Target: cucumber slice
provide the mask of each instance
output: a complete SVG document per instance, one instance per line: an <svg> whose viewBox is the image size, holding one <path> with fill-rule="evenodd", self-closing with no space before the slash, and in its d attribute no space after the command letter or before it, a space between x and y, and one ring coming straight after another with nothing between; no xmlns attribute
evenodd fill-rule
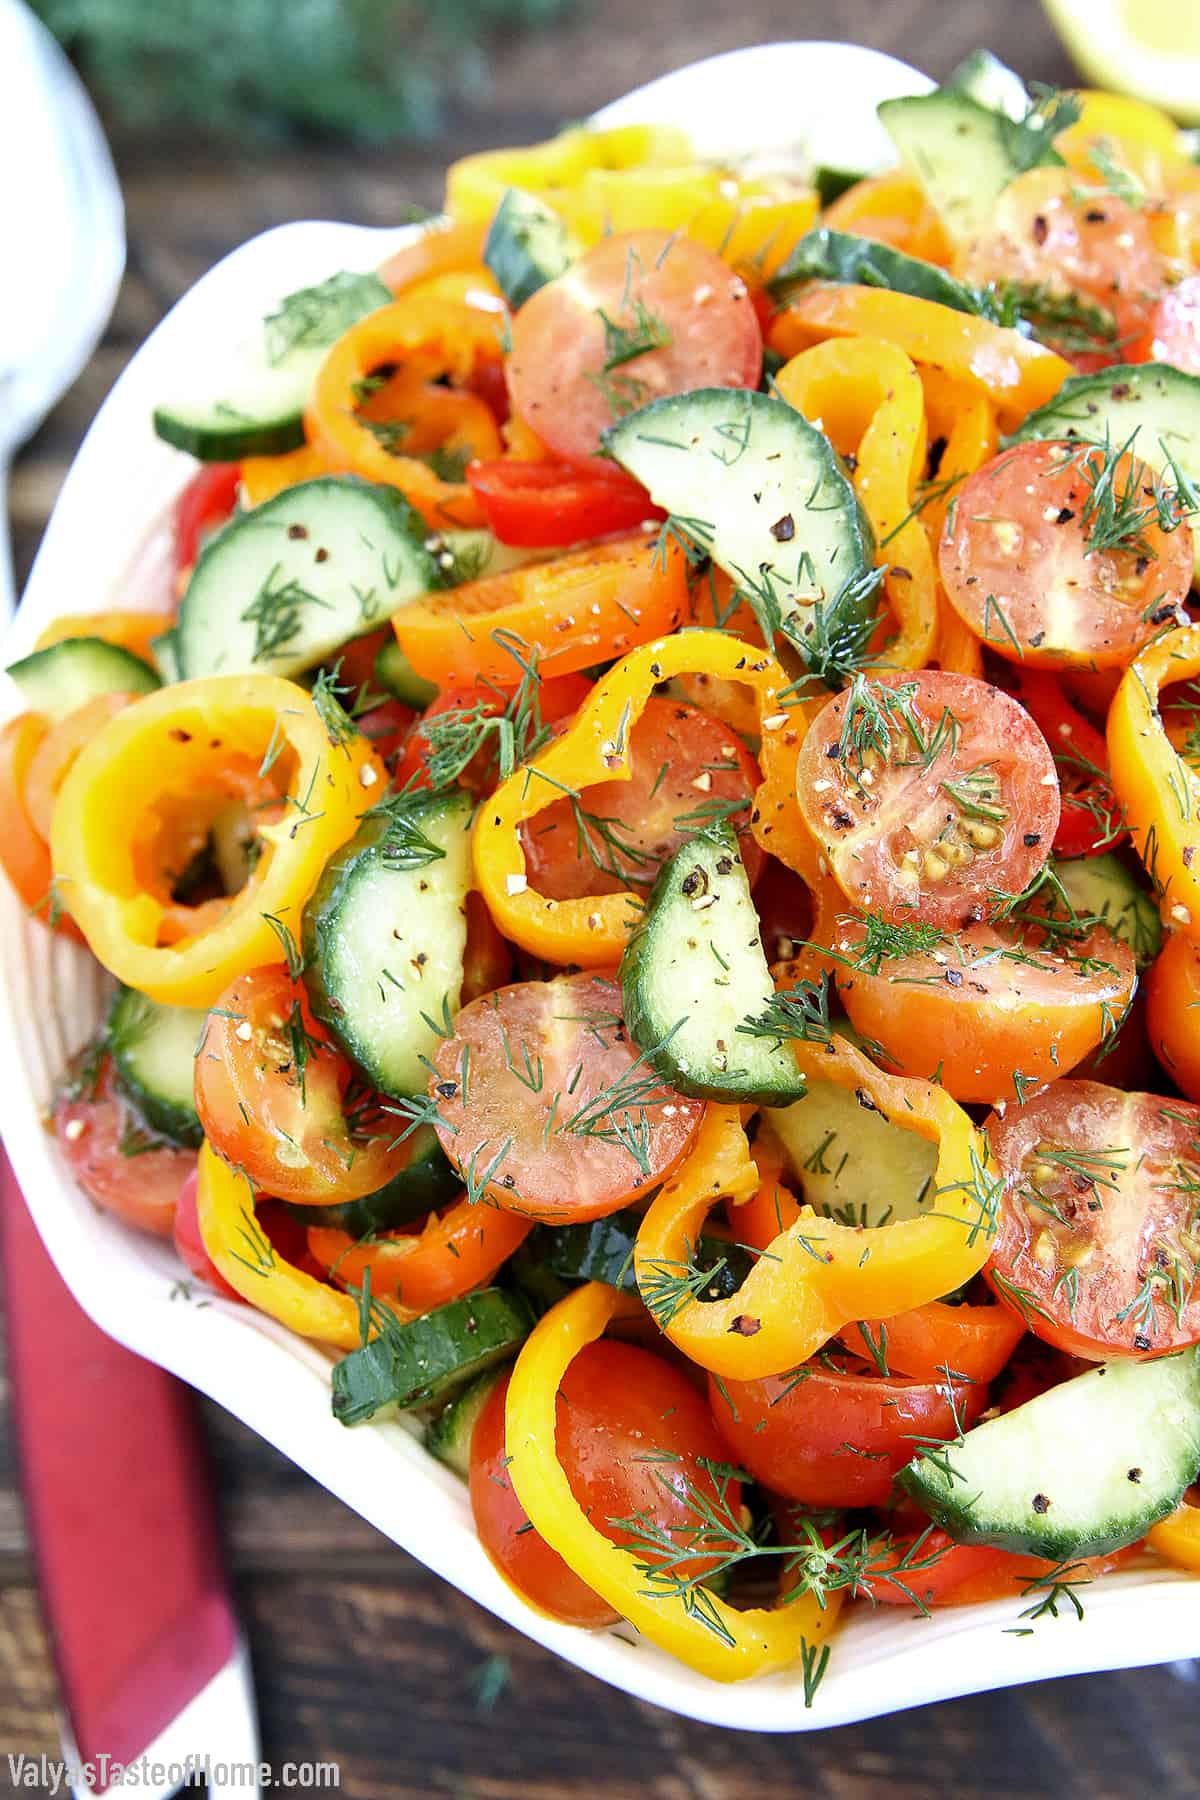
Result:
<svg viewBox="0 0 1200 1800"><path fill-rule="evenodd" d="M563 273L574 258L567 230L558 214L534 195L511 187L504 194L490 226L483 247L483 259L512 310L516 310L540 288Z"/></svg>
<svg viewBox="0 0 1200 1800"><path fill-rule="evenodd" d="M219 356L217 367L203 362L188 372L178 391L154 409L154 431L164 440L204 461L237 461L245 457L279 455L304 445L303 413L329 346L359 319L393 301L392 293L376 275L342 272L320 284L288 295L244 343L232 345Z"/></svg>
<svg viewBox="0 0 1200 1800"><path fill-rule="evenodd" d="M439 1041L439 1024L458 1008L466 938L465 897L471 882L470 833L471 797L457 791L383 806L367 816L357 834L334 855L304 911L302 937L308 965L305 976L314 1010L377 1088L395 1097L425 1091L428 1062Z"/></svg>
<svg viewBox="0 0 1200 1800"><path fill-rule="evenodd" d="M1031 97L1021 78L989 50L980 48L970 53L953 71L944 86L963 93L989 110L1019 123L1025 120L1031 108Z"/></svg>
<svg viewBox="0 0 1200 1800"><path fill-rule="evenodd" d="M332 1373L333 1415L347 1426L363 1422L390 1405L403 1409L429 1404L515 1354L533 1326L532 1314L523 1297L491 1286L404 1323L388 1316L380 1336L335 1363Z"/></svg>
<svg viewBox="0 0 1200 1800"><path fill-rule="evenodd" d="M765 626L782 631L817 673L834 672L847 650L864 644L876 613L873 538L851 482L825 434L780 399L748 390L715 388L661 399L631 414L604 433L606 450L649 489L653 500L675 516L677 524L744 590Z"/></svg>
<svg viewBox="0 0 1200 1800"><path fill-rule="evenodd" d="M305 1225L334 1227L357 1239L410 1224L455 1199L462 1192L462 1180L446 1158L431 1127L421 1127L406 1140L410 1161L381 1188L356 1200L326 1205L293 1205L288 1208Z"/></svg>
<svg viewBox="0 0 1200 1800"><path fill-rule="evenodd" d="M1070 377L1052 400L1025 419L1011 441L1058 439L1125 445L1136 432L1131 448L1140 459L1172 480L1179 476L1200 488L1200 377L1161 363L1151 362L1139 365L1118 365L1095 374ZM1196 575L1200 581L1200 534L1196 533Z"/></svg>
<svg viewBox="0 0 1200 1800"><path fill-rule="evenodd" d="M150 1127L176 1143L197 1148L204 1137L194 1102L194 1071L196 1052L207 1017L206 1011L159 1004L133 989L122 987L115 994L107 1020L107 1044L112 1056L117 1083Z"/></svg>
<svg viewBox="0 0 1200 1800"><path fill-rule="evenodd" d="M929 94L885 100L878 107L879 118L892 139L902 160L914 171L949 234L961 243L988 227L998 195L1018 173L1039 163L1062 163L1044 131L1014 123L959 89L941 88Z"/></svg>
<svg viewBox="0 0 1200 1800"><path fill-rule="evenodd" d="M974 314L980 311L978 294L937 267L877 241L818 227L804 235L767 284L772 294L785 295L797 285L813 279L880 287L932 301L960 312Z"/></svg>
<svg viewBox="0 0 1200 1800"><path fill-rule="evenodd" d="M68 638L34 652L8 666L7 673L17 683L24 706L56 722L91 700L106 694L125 692L141 695L155 690L162 685L155 671L143 659L124 648L95 636Z"/></svg>
<svg viewBox="0 0 1200 1800"><path fill-rule="evenodd" d="M376 655L373 665L375 680L389 695L422 712L438 694L437 686L416 673L397 640L392 639L385 643Z"/></svg>
<svg viewBox="0 0 1200 1800"><path fill-rule="evenodd" d="M564 1282L596 1281L633 1292L638 1291L633 1264L634 1247L644 1214L634 1208L626 1208L586 1224L561 1226L537 1225L521 1248L529 1251L529 1260ZM715 1268L712 1287L702 1290L700 1298L725 1298L734 1293L754 1264L754 1256L737 1244L710 1234L702 1234L696 1247L695 1266Z"/></svg>
<svg viewBox="0 0 1200 1800"><path fill-rule="evenodd" d="M632 1040L673 1090L691 1096L782 1106L802 1095L806 1085L790 1052L778 1038L750 1033L744 1028L767 1008L776 994L761 942L759 924L735 834L727 825L697 835L669 858L658 876L643 919L625 951L620 970L625 1021Z"/></svg>
<svg viewBox="0 0 1200 1800"><path fill-rule="evenodd" d="M936 1147L916 1133L893 1123L877 1110L862 1107L854 1091L828 1082L813 1082L803 1099L772 1113L768 1127L782 1143L807 1203L818 1211L845 1223L874 1227L931 1213L936 1205Z"/></svg>
<svg viewBox="0 0 1200 1800"><path fill-rule="evenodd" d="M494 1387L502 1377L502 1370L491 1369L480 1376L449 1401L444 1410L428 1424L425 1433L425 1446L434 1457L453 1470L465 1480L469 1475L471 1442L476 1424Z"/></svg>
<svg viewBox="0 0 1200 1800"><path fill-rule="evenodd" d="M1098 1555L1133 1542L1176 1507L1200 1467L1200 1346L1176 1355L1148 1361L1115 1360L1052 1388L1012 1412L973 1428L958 1442L931 1456L921 1456L898 1475L897 1481L931 1517L959 1541L981 1543L1055 1560Z"/></svg>
<svg viewBox="0 0 1200 1800"><path fill-rule="evenodd" d="M443 584L426 544L427 526L396 490L341 475L300 483L229 522L202 550L180 606L175 635L181 677L241 673L294 674L322 662L351 638L385 621L397 606Z"/></svg>
<svg viewBox="0 0 1200 1800"><path fill-rule="evenodd" d="M1054 873L1064 888L1071 905L1080 916L1097 916L1113 935L1130 946L1140 970L1149 967L1162 947L1163 932L1160 914L1152 896L1117 854L1054 861Z"/></svg>
<svg viewBox="0 0 1200 1800"><path fill-rule="evenodd" d="M866 171L852 171L829 165L821 165L815 168L812 180L822 209L829 206L844 193L868 177Z"/></svg>

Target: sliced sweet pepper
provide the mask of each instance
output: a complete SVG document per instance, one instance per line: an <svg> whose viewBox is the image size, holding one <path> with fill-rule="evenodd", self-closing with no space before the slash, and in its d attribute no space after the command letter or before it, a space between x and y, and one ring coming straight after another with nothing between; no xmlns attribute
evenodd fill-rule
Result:
<svg viewBox="0 0 1200 1800"><path fill-rule="evenodd" d="M169 686L124 708L85 745L63 783L55 805L51 843L56 886L98 960L119 979L164 1003L209 1007L234 977L247 969L284 962L287 932L298 938L301 911L334 850L353 834L362 813L382 791L383 772L365 737L331 733L304 689L273 676L216 676ZM274 771L284 803L283 816L258 831L263 849L244 886L213 925L167 947L162 940L163 923L175 910L166 869L147 875L181 801L222 803L221 770L248 757Z"/></svg>
<svg viewBox="0 0 1200 1800"><path fill-rule="evenodd" d="M369 1268L373 1296L400 1300L413 1313L423 1313L486 1284L532 1229L533 1222L491 1205L469 1202L465 1195L444 1212L430 1214L421 1232L384 1234L364 1243L339 1229L309 1226L306 1237L310 1254L339 1284L360 1289Z"/></svg>
<svg viewBox="0 0 1200 1800"><path fill-rule="evenodd" d="M779 1232L735 1294L725 1300L698 1302L687 1288L690 1253L716 1200L747 1201L761 1185L736 1107L709 1106L688 1159L652 1202L644 1218L635 1249L635 1270L641 1295L671 1341L692 1360L722 1377L753 1379L794 1369L849 1324L903 1313L946 1294L979 1270L987 1259L1001 1184L988 1165L988 1147L965 1112L942 1089L924 1081L887 1075L846 1042L832 1038L827 1044L798 1043L793 1046L801 1071L810 1078L853 1087L861 1104L937 1143L937 1209L926 1215L874 1228L850 1227L805 1209L793 1224Z"/></svg>
<svg viewBox="0 0 1200 1800"><path fill-rule="evenodd" d="M925 391L913 362L903 350L879 337L841 339L830 339L792 357L775 376L778 392L789 404L822 427L842 456L853 459L855 489L870 522L880 554L886 557L885 594L900 631L885 647L889 668L923 668L933 654L938 621L935 564L929 541L913 508L915 492L926 463Z"/></svg>
<svg viewBox="0 0 1200 1800"><path fill-rule="evenodd" d="M1135 846L1162 901L1166 923L1192 937L1200 936L1200 778L1170 742L1159 709L1160 688L1168 684L1193 680L1200 672L1200 624L1173 631L1149 644L1125 672L1108 713L1107 740L1111 778Z"/></svg>
<svg viewBox="0 0 1200 1800"><path fill-rule="evenodd" d="M52 885L53 871L49 848L31 816L26 792L29 773L49 729L47 720L41 714L23 713L0 727L0 817L4 822L0 838L0 864L24 906L53 929L82 943L82 933L60 904L55 905Z"/></svg>
<svg viewBox="0 0 1200 1800"><path fill-rule="evenodd" d="M779 1607L736 1611L706 1589L702 1612L664 1584L658 1589L634 1554L607 1539L589 1519L574 1496L556 1451L557 1396L562 1378L577 1353L600 1336L611 1319L639 1314L637 1303L615 1289L592 1282L564 1299L543 1316L520 1352L509 1386L504 1417L508 1478L533 1527L583 1581L637 1628L640 1634L693 1669L715 1680L733 1681L787 1667L818 1650L832 1632L840 1607L841 1593L827 1594L823 1606L812 1593L785 1594Z"/></svg>
<svg viewBox="0 0 1200 1800"><path fill-rule="evenodd" d="M1181 1567L1200 1572L1200 1506L1185 1499L1172 1515L1151 1528L1146 1540L1149 1546L1169 1561Z"/></svg>
<svg viewBox="0 0 1200 1800"><path fill-rule="evenodd" d="M352 1297L319 1281L285 1259L255 1217L255 1195L247 1178L224 1162L206 1142L200 1148L198 1164L197 1215L204 1248L218 1271L242 1298L303 1337L348 1350L358 1349L362 1341L359 1304Z"/></svg>
<svg viewBox="0 0 1200 1800"><path fill-rule="evenodd" d="M51 621L40 633L35 646L38 651L71 638L95 636L126 649L149 662L154 662L153 641L169 629L173 621L173 614L167 612L116 609L96 614L65 614Z"/></svg>
<svg viewBox="0 0 1200 1800"><path fill-rule="evenodd" d="M952 253L950 243L919 179L901 168L857 182L825 209L821 223L836 230L888 243L914 257L948 267Z"/></svg>
<svg viewBox="0 0 1200 1800"><path fill-rule="evenodd" d="M477 884L503 935L547 961L590 968L615 965L644 904L632 891L557 901L529 888L519 827L560 797L602 782L630 780L630 733L656 686L685 673L700 671L752 687L759 707L764 783L756 796L754 836L785 861L785 847L806 839L793 853L815 865L816 853L800 821L794 798L795 761L805 728L803 712L781 697L789 679L773 657L718 631L692 630L651 642L625 656L595 687L570 728L528 765L517 769L481 811L476 822L473 847ZM764 790L769 792L770 817L762 813Z"/></svg>
<svg viewBox="0 0 1200 1800"><path fill-rule="evenodd" d="M1056 394L1064 381L1075 372L1070 364L1034 340L980 318L958 312L929 300L880 288L814 282L804 288L770 326L768 347L788 358L829 337L871 337L884 339L900 347L916 364L937 369L992 399L1002 426L1009 430Z"/></svg>
<svg viewBox="0 0 1200 1800"><path fill-rule="evenodd" d="M962 481L996 454L999 441L994 407L984 394L927 366L920 371L925 396L926 424L931 443L943 446L928 486L919 494L920 519L928 538L935 565L946 514ZM939 574L937 578L938 633L935 659L941 669L983 677L982 648L949 600Z"/></svg>
<svg viewBox="0 0 1200 1800"><path fill-rule="evenodd" d="M418 673L441 688L491 681L502 687L513 687L520 670L509 646L538 653L538 671L544 677L561 676L621 654L632 646L674 630L687 617L687 564L677 543L665 543L662 552L642 534L597 544L559 557L427 595L395 612L392 627L408 661Z"/></svg>

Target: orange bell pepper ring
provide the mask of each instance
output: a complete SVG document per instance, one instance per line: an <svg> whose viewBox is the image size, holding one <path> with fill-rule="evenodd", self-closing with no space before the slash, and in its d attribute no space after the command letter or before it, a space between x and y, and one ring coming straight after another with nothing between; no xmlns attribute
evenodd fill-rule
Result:
<svg viewBox="0 0 1200 1800"><path fill-rule="evenodd" d="M622 654L633 646L673 631L688 616L687 561L678 544L665 543L661 553L653 540L637 535L593 545L587 549L427 595L395 612L391 621L404 655L419 674L442 688L490 682L509 689L516 685L520 669L506 643L537 652L539 675L549 677L570 673Z"/></svg>
<svg viewBox="0 0 1200 1800"><path fill-rule="evenodd" d="M916 367L903 350L879 337L830 339L794 356L774 377L779 396L824 430L842 457L853 457L854 485L881 555L886 557L885 594L901 631L887 643L884 655L889 668L920 668L931 659L938 622L935 563L929 542L912 505L926 462L925 394Z"/></svg>
<svg viewBox="0 0 1200 1800"><path fill-rule="evenodd" d="M255 1216L254 1191L246 1176L230 1167L206 1141L199 1149L197 1211L201 1237L210 1260L238 1295L297 1334L347 1351L358 1349L363 1341L359 1303L346 1294L324 1284L286 1260L273 1245Z"/></svg>
<svg viewBox="0 0 1200 1800"><path fill-rule="evenodd" d="M901 348L917 365L933 367L992 399L1003 427L1013 429L1031 412L1051 399L1074 370L1071 365L1052 351L1012 330L924 299L880 288L815 282L805 287L774 321L768 335L768 347L787 358L830 337L881 337Z"/></svg>
<svg viewBox="0 0 1200 1800"><path fill-rule="evenodd" d="M31 766L48 733L48 722L41 714L25 713L7 722L0 730L0 836L0 864L24 906L51 928L81 943L83 936L56 896L49 845L35 824L29 808L26 789Z"/></svg>
<svg viewBox="0 0 1200 1800"><path fill-rule="evenodd" d="M400 1300L411 1313L427 1312L487 1283L533 1228L533 1222L489 1204L471 1203L465 1196L441 1214L431 1213L420 1233L376 1235L364 1243L333 1227L308 1227L307 1236L310 1255L341 1285L362 1289L368 1269L373 1297Z"/></svg>
<svg viewBox="0 0 1200 1800"><path fill-rule="evenodd" d="M383 791L383 772L365 737L331 732L305 690L276 676L215 676L169 686L129 704L85 745L64 780L54 808L51 848L56 886L100 963L123 982L166 1004L209 1007L234 977L250 968L284 962L287 933L299 938L301 912L332 853L353 835L361 815ZM146 867L155 843L169 833L173 806L212 787L214 805L220 805L219 778L224 765L250 757L275 773L284 807L282 816L258 829L263 849L248 879L213 926L168 946L162 942L161 928L174 906L165 875L149 880Z"/></svg>
<svg viewBox="0 0 1200 1800"><path fill-rule="evenodd" d="M1151 1528L1147 1536L1147 1545L1167 1560L1183 1568L1200 1572L1200 1506L1185 1499L1170 1516Z"/></svg>
<svg viewBox="0 0 1200 1800"><path fill-rule="evenodd" d="M823 1604L813 1592L786 1592L778 1607L735 1610L704 1587L702 1607L695 1595L673 1591L673 1577L686 1572L686 1552L658 1578L634 1552L608 1540L591 1521L575 1497L556 1451L557 1399L561 1382L577 1352L600 1337L610 1320L640 1314L638 1303L615 1289L591 1282L565 1298L543 1316L520 1352L510 1380L504 1411L508 1479L533 1527L579 1577L637 1629L640 1635L712 1680L735 1681L810 1660L830 1636L840 1610L841 1592L827 1593Z"/></svg>
<svg viewBox="0 0 1200 1800"><path fill-rule="evenodd" d="M409 294L356 322L331 348L318 375L305 419L306 437L329 469L357 474L369 480L399 488L414 507L436 528L479 526L483 521L477 500L465 482L446 481L419 457L392 453L360 414L363 385L383 367L397 367L428 382L447 375L456 386L466 382L481 359L500 357L500 329L506 312L502 301L479 288L466 286L470 277L462 277L457 298L450 292Z"/></svg>
<svg viewBox="0 0 1200 1800"><path fill-rule="evenodd" d="M789 679L771 655L718 631L692 630L645 645L626 656L595 687L565 734L547 746L531 764L518 768L481 810L474 829L473 850L477 885L498 928L510 940L550 962L594 968L617 964L644 902L632 892L559 900L545 897L529 887L519 827L560 797L601 782L631 779L630 734L656 685L697 670L751 686L758 701L763 743L760 759L773 795L787 786L779 766L791 766L793 790L795 760L805 727L801 712L782 697ZM786 800L780 799L781 812L757 821L772 848L802 828L793 797L785 826ZM762 788L756 796L756 813L761 806Z"/></svg>
<svg viewBox="0 0 1200 1800"><path fill-rule="evenodd" d="M1130 834L1160 899L1166 923L1191 937L1200 938L1200 777L1170 741L1159 711L1160 689L1164 686L1200 676L1200 624L1173 631L1149 643L1125 672L1108 713L1107 740L1112 785L1123 807Z"/></svg>
<svg viewBox="0 0 1200 1800"><path fill-rule="evenodd" d="M808 1078L853 1087L861 1103L938 1144L936 1209L920 1217L873 1228L851 1227L807 1210L775 1237L735 1294L724 1300L699 1303L687 1285L691 1256L709 1210L720 1197L736 1203L752 1198L761 1185L736 1107L710 1105L687 1160L653 1200L643 1220L635 1250L635 1272L642 1297L673 1344L697 1364L723 1377L754 1379L794 1369L852 1322L889 1317L935 1300L976 1273L987 1259L1002 1182L989 1165L988 1146L967 1115L942 1089L924 1081L885 1075L851 1045L831 1038L827 1044L793 1044L799 1068Z"/></svg>

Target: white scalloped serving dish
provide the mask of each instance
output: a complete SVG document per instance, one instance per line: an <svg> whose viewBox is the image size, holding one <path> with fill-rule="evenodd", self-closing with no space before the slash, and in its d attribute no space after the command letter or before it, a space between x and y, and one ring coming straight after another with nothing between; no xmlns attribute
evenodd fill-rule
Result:
<svg viewBox="0 0 1200 1800"><path fill-rule="evenodd" d="M1084 1621L1044 1622L1031 1637L1005 1636L1020 1602L945 1611L926 1621L898 1609L858 1610L837 1636L829 1669L812 1710L806 1710L799 1670L728 1688L694 1674L645 1642L564 1627L528 1608L496 1574L477 1542L464 1489L401 1424L386 1423L345 1431L329 1413L328 1356L246 1306L215 1300L201 1307L170 1296L181 1271L171 1252L98 1212L78 1189L43 1122L56 1075L99 1018L106 984L89 955L30 922L0 878L0 1129L41 1234L80 1303L104 1330L218 1401L427 1566L556 1654L631 1694L696 1719L757 1731L788 1731L837 1725L944 1698L1052 1676L1190 1657L1200 1653L1200 1608L1194 1583L1167 1568L1116 1575L1091 1592ZM236 250L194 286L138 352L101 409L65 481L2 660L24 653L57 613L163 603L169 580L169 507L193 466L151 433L151 407L181 361L266 308L279 295L343 267L370 268L412 233L310 221L273 229ZM836 44L782 44L749 49L701 63L624 98L599 116L605 123L657 118L684 124L707 150L784 147L804 135L829 162L887 161L873 109L884 96L926 89L927 78L879 53ZM11 690L0 712L16 710Z"/></svg>

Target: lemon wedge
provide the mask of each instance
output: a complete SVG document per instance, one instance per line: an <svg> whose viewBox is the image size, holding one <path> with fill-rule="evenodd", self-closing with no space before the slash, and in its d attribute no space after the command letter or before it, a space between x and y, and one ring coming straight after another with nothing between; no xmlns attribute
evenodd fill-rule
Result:
<svg viewBox="0 0 1200 1800"><path fill-rule="evenodd" d="M1177 0L1043 0L1045 9L1077 64L1096 85L1151 101L1185 122L1200 123L1200 7Z"/></svg>

